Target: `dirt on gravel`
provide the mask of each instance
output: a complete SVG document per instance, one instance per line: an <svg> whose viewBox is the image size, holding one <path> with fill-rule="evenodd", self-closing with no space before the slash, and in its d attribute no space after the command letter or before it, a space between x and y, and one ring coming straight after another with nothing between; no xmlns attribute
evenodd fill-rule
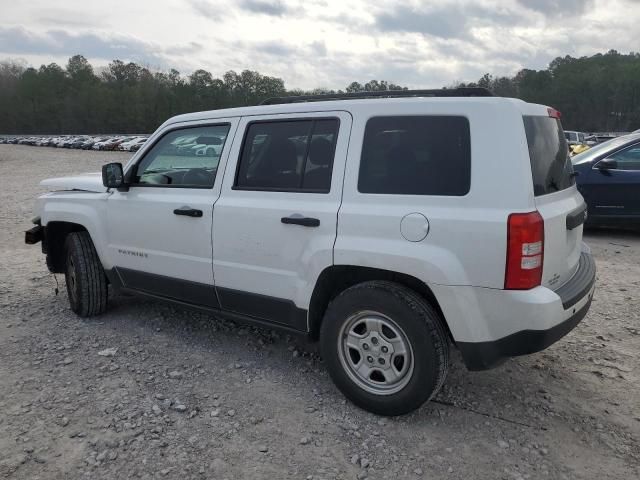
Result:
<svg viewBox="0 0 640 480"><path fill-rule="evenodd" d="M449 377L437 398L411 415L387 419L364 412L346 401L332 384L314 345L279 332L229 323L210 316L134 297L112 297L106 315L81 320L69 310L63 276L56 276L61 292L56 296L56 278L48 273L39 246L24 245L24 230L29 229L35 197L44 190L37 183L44 178L98 170L104 162L128 159L128 154L0 145L0 478L32 479L123 478L234 479L398 479L621 479L640 478L640 232L590 231L584 237L595 253L598 270L597 288L590 313L572 333L542 353L512 360L489 372L468 373L454 349Z"/></svg>

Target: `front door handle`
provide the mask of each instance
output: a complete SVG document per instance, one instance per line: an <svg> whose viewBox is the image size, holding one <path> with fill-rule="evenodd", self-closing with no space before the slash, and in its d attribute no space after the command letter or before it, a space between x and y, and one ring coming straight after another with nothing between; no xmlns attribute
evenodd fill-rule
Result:
<svg viewBox="0 0 640 480"><path fill-rule="evenodd" d="M307 227L318 227L320 224L320 220L316 218L305 217L298 215L294 215L287 217L282 217L280 221L284 224L300 225Z"/></svg>
<svg viewBox="0 0 640 480"><path fill-rule="evenodd" d="M172 212L176 215L187 216L197 218L204 216L202 210L190 208L191 207L182 207L178 209L176 209Z"/></svg>

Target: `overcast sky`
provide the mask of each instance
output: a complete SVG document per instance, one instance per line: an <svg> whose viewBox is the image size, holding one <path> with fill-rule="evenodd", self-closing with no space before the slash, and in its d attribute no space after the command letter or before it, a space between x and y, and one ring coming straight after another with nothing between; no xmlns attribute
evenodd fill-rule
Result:
<svg viewBox="0 0 640 480"><path fill-rule="evenodd" d="M228 70L250 69L283 78L288 88L343 88L352 81L385 80L412 87L438 87L458 81L476 80L486 72L510 76L522 68L545 68L555 56L583 56L615 49L623 53L640 50L640 0L478 0L474 1L280 0L57 0L0 0L0 59L23 59L34 66L55 61L64 65L69 56L80 52L95 65L105 65L112 59L132 60L156 69L178 68L184 75L202 67L218 77Z"/></svg>

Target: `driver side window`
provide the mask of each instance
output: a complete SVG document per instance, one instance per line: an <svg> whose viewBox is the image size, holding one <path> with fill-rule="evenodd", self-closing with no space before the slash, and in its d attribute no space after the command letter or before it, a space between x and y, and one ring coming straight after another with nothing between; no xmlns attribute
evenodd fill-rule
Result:
<svg viewBox="0 0 640 480"><path fill-rule="evenodd" d="M640 144L636 144L632 146L611 155L606 159L616 160L617 164L616 170L632 170L636 171L640 170Z"/></svg>
<svg viewBox="0 0 640 480"><path fill-rule="evenodd" d="M214 183L221 154L230 128L229 124L185 128L171 131L162 137L146 154L142 160L138 163L132 183L137 186L152 186L194 188L211 188Z"/></svg>

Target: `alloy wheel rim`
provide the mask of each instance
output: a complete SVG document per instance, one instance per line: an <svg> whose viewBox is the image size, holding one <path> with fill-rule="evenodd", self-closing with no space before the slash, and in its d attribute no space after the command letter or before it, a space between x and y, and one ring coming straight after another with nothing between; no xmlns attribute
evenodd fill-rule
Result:
<svg viewBox="0 0 640 480"><path fill-rule="evenodd" d="M343 368L354 383L367 392L377 395L390 395L396 393L404 388L410 380L414 369L414 357L411 345L406 335L396 322L387 316L376 311L361 311L348 318L344 323L339 333L338 340L339 359Z"/></svg>

